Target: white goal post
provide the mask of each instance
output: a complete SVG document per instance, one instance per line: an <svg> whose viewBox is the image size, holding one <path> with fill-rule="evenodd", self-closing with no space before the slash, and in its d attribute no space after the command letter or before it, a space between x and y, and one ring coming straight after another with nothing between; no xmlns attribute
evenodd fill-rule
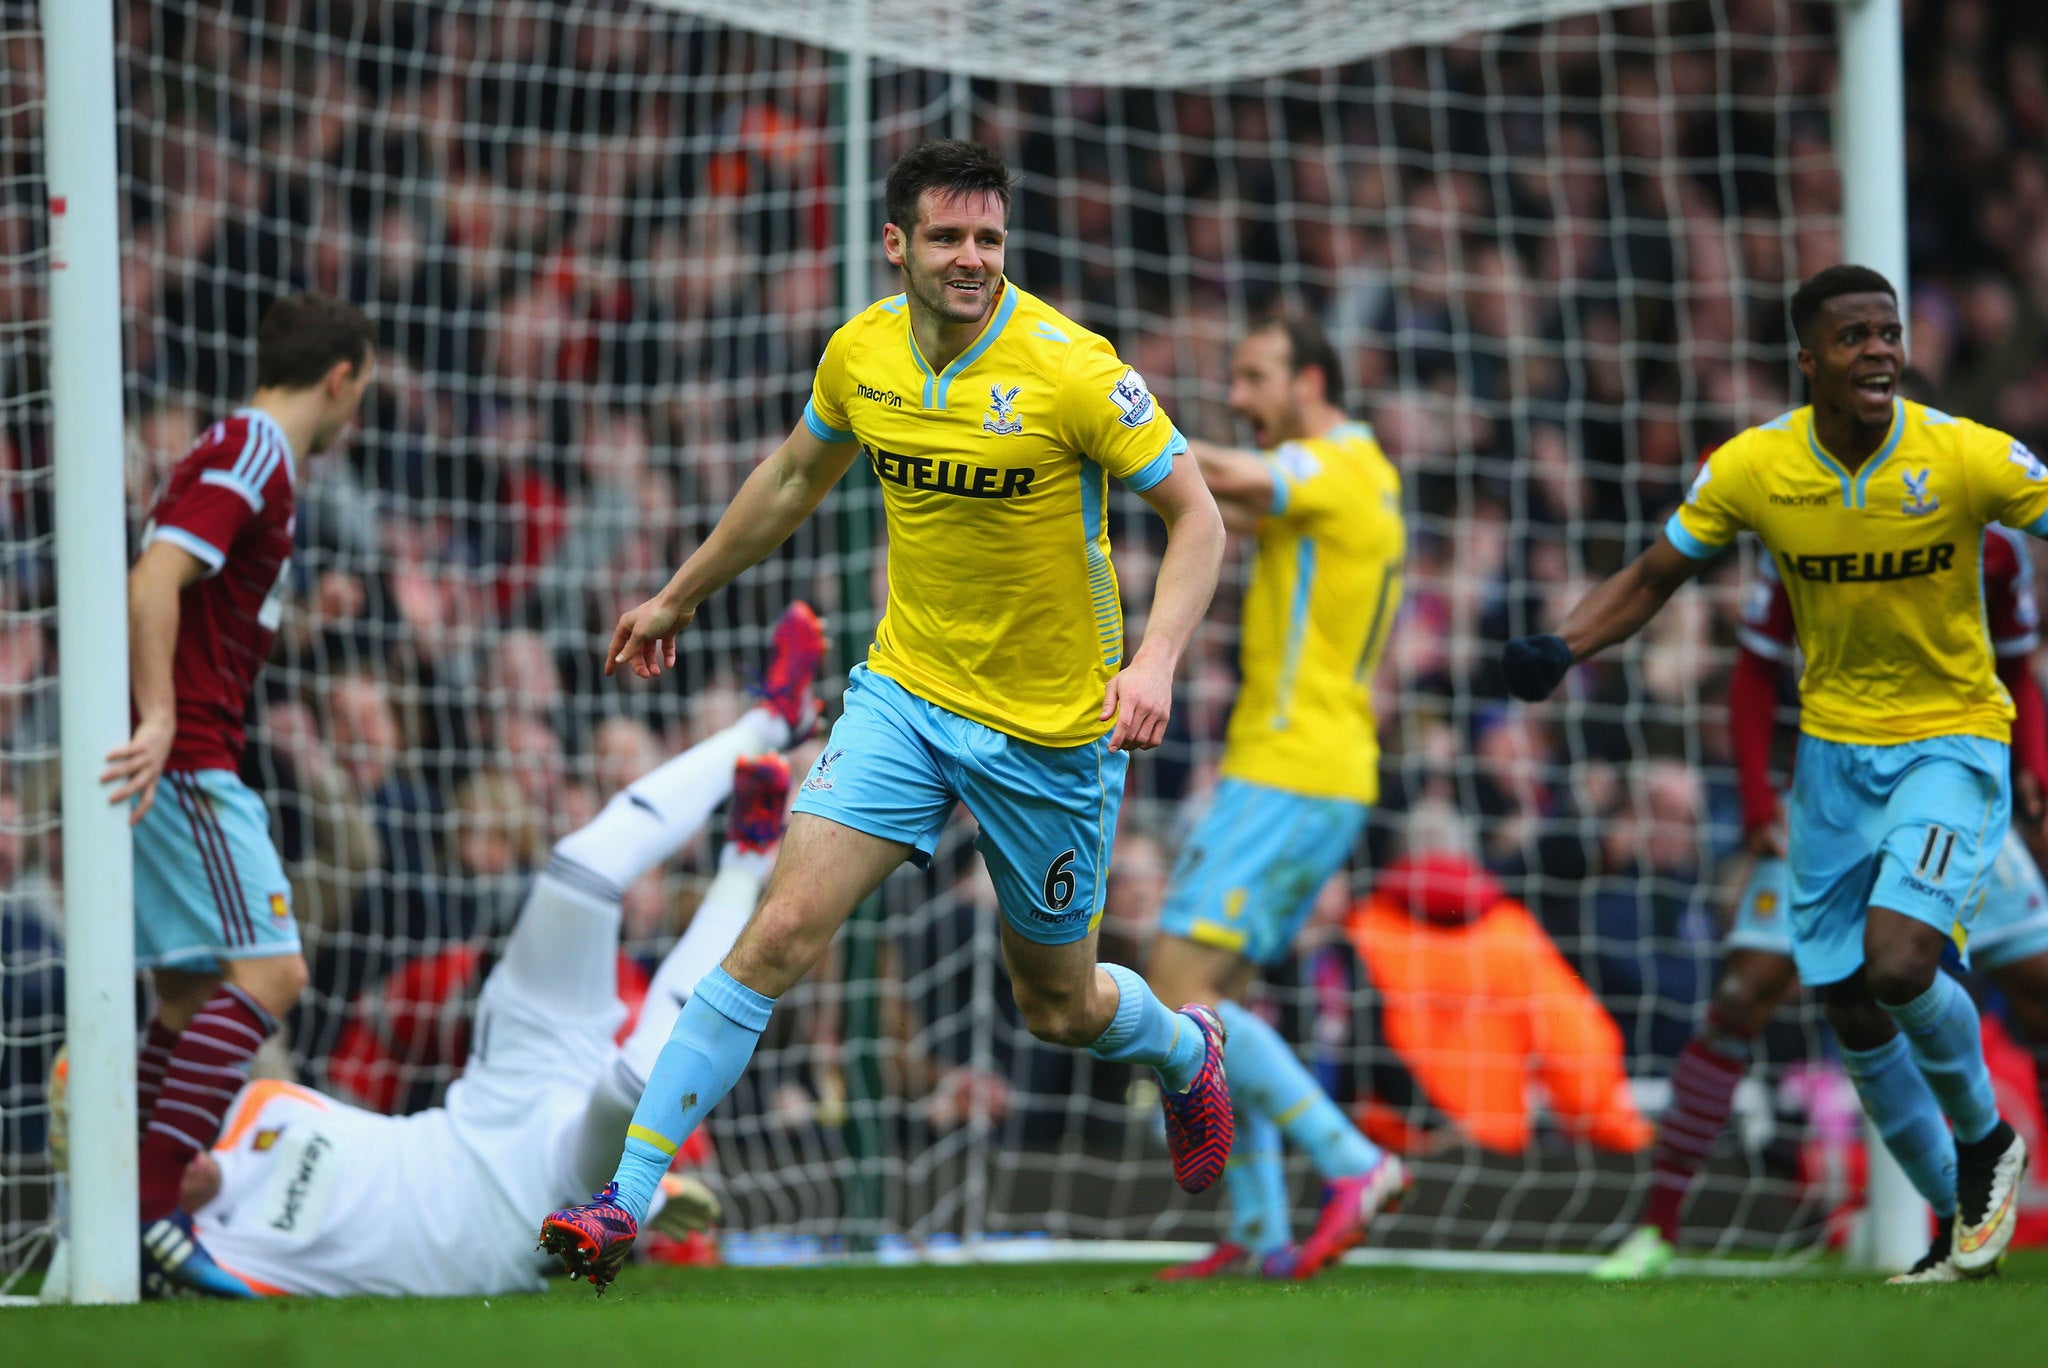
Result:
<svg viewBox="0 0 2048 1368"><path fill-rule="evenodd" d="M99 777L106 756L129 732L125 510L113 492L123 487L121 260L116 131L114 18L112 0L44 0L46 159L49 201L51 403L55 464L67 991L66 1039L70 1057L69 1300L83 1303L132 1302L140 1296L136 1204L136 1035L131 845L125 811L109 806Z"/></svg>
<svg viewBox="0 0 2048 1368"><path fill-rule="evenodd" d="M1908 322L1911 287L1907 249L1907 212L1901 9L1899 0L1842 0L1839 162L1843 182L1843 259L1865 264L1883 274L1898 289L1901 318ZM1864 1225L1849 1253L1859 1264L1886 1271L1910 1269L1922 1251L1928 1210L1885 1145L1874 1123L1866 1117L1864 1129L1869 1165Z"/></svg>

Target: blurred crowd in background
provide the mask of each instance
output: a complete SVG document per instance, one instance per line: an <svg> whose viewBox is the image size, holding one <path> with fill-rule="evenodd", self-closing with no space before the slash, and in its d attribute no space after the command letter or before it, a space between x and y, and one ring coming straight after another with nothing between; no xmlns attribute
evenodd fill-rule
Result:
<svg viewBox="0 0 2048 1368"><path fill-rule="evenodd" d="M362 1050L390 1057L372 1100L399 1108L430 1102L460 1057L468 964L389 979L411 961L504 932L548 846L637 774L735 717L777 610L800 595L832 615L838 674L857 659L879 602L877 495L860 471L780 556L710 607L683 642L683 669L647 685L600 678L599 648L617 611L650 592L710 526L743 473L796 422L823 342L844 315L835 65L821 52L624 3L453 5L414 0L132 0L121 8L129 505L137 529L163 474L207 422L247 391L255 317L279 293L314 288L361 302L380 328L380 375L355 436L304 474L292 600L253 726L247 777L268 797L316 977L292 1036L303 1076L363 1093ZM1541 708L1506 706L1494 672L1499 642L1555 622L1566 601L1653 536L1705 449L1800 402L1783 304L1795 282L1840 256L1831 5L1705 0L1587 17L1245 86L1182 92L1039 88L882 68L875 81L876 167L924 136L967 134L1001 147L1020 176L1009 274L1115 341L1191 436L1241 437L1222 401L1232 335L1265 306L1296 301L1320 314L1347 358L1350 400L1404 472L1413 534L1406 604L1381 676L1386 794L1347 887L1333 887L1276 997L1351 1097L1393 1094L1347 917L1384 863L1403 851L1466 853L1524 905L1615 1021L1628 1068L1652 1074L1684 1041L1710 985L1735 808L1719 705L1744 567L1731 557L1628 650L1575 674L1567 698ZM1906 0L1914 393L2048 448L2048 22L2035 6ZM0 10L0 941L9 1037L54 1039L57 947L49 485L34 7L8 0ZM974 956L992 894L957 830L931 874L897 881L878 929L886 1076L936 1129L1017 1094L1045 1099L1019 1126L1056 1135L1078 1066L997 1025L996 1083L959 1071L978 1050ZM1110 892L1106 954L1142 960L1176 846L1209 790L1234 683L1236 591L1227 584L1185 667L1169 745L1135 762ZM628 894L626 954L649 963L686 923L716 838ZM1129 633L1141 633L1158 533L1126 498L1116 527ZM831 1060L852 998L828 976L775 1029ZM815 1069L761 1080L763 1110L827 1106ZM8 1049L9 1116L41 1075L37 1051ZM874 203L856 213L876 295L887 292Z"/></svg>

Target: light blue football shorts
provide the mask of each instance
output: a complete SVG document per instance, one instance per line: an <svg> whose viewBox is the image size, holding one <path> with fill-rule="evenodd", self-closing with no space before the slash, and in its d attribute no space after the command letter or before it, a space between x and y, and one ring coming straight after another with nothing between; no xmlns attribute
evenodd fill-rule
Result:
<svg viewBox="0 0 2048 1368"><path fill-rule="evenodd" d="M964 803L981 828L975 844L989 867L1007 924L1028 940L1053 946L1085 939L1099 921L1129 755L1109 748L1106 737L1075 747L1047 747L1008 735L921 699L891 679L862 665L850 672L844 713L833 727L826 748L801 786L793 811L819 816L867 834L913 846L918 864L927 863L956 803Z"/></svg>
<svg viewBox="0 0 2048 1368"><path fill-rule="evenodd" d="M1756 859L1738 900L1732 925L1722 942L1725 949L1748 949L1789 957L1793 954L1789 898L1790 874L1788 861L1781 857L1764 857Z"/></svg>
<svg viewBox="0 0 2048 1368"><path fill-rule="evenodd" d="M2016 833L2009 831L1994 860L1974 913L1959 921L1970 965L1978 969L1995 969L2048 951L2048 888L2026 846ZM1757 860L1743 888L1732 925L1722 944L1728 949L1748 949L1789 957L1794 953L1789 920L1789 865L1782 857Z"/></svg>
<svg viewBox="0 0 2048 1368"><path fill-rule="evenodd" d="M2035 862L2019 835L2009 831L1994 861L1975 914L1963 922L1965 948L1970 967L1981 970L1995 969L2048 952L2048 889Z"/></svg>
<svg viewBox="0 0 2048 1368"><path fill-rule="evenodd" d="M1210 807L1178 858L1161 918L1161 932L1238 953L1255 964L1270 965L1284 955L1311 910L1318 891L1351 854L1370 812L1369 806L1351 800L1304 796L1233 778L1220 780Z"/></svg>
<svg viewBox="0 0 2048 1368"><path fill-rule="evenodd" d="M1863 964L1866 908L1881 905L1948 933L1974 917L1995 857L2007 834L2010 811L2009 747L1977 736L1948 736L1883 746L1840 743L1801 735L1789 803L1789 852L1793 953L1801 979L1811 988L1840 982Z"/></svg>
<svg viewBox="0 0 2048 1368"><path fill-rule="evenodd" d="M208 972L224 960L258 958L297 953L301 944L292 912L290 886L271 840L265 804L234 773L222 770L163 773L153 805L133 830L137 965Z"/></svg>

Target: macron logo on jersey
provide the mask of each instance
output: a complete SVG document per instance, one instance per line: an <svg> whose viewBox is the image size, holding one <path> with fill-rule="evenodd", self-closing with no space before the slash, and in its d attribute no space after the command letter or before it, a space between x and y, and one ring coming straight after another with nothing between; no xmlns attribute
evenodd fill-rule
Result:
<svg viewBox="0 0 2048 1368"><path fill-rule="evenodd" d="M1005 499L1029 495L1036 468L990 468L959 461L903 455L868 447L868 455L879 478L912 490L938 492L979 499Z"/></svg>
<svg viewBox="0 0 2048 1368"><path fill-rule="evenodd" d="M1887 551L1821 555L1794 555L1787 552L1780 557L1787 576L1822 583L1857 583L1890 581L1927 576L1953 568L1954 543L1943 543L1899 552Z"/></svg>

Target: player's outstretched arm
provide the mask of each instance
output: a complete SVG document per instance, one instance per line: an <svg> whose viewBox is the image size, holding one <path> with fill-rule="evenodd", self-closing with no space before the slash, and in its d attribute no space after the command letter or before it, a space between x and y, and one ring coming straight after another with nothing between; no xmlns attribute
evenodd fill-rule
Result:
<svg viewBox="0 0 2048 1368"><path fill-rule="evenodd" d="M1208 608L1218 577L1225 537L1222 515L1194 463L1179 462L1166 477L1140 494L1168 526L1168 541L1158 571L1143 642L1121 672L1110 680L1100 718L1118 718L1109 738L1112 749L1150 749L1162 741L1171 709L1172 677L1194 629Z"/></svg>
<svg viewBox="0 0 2048 1368"><path fill-rule="evenodd" d="M130 824L139 822L153 804L157 784L169 757L176 731L176 704L173 665L181 615L180 592L205 574L206 565L187 550L165 539L152 542L137 560L128 579L131 696L138 720L128 742L107 754L108 767L100 777L101 783L119 783L109 798L114 805L136 799Z"/></svg>
<svg viewBox="0 0 2048 1368"><path fill-rule="evenodd" d="M826 443L806 425L802 425L750 474L712 532L657 595L621 615L605 657L604 674L611 675L619 665L628 665L645 680L676 664L676 635L693 620L696 609L705 599L767 556L804 522L853 462L859 448L855 442Z"/></svg>
<svg viewBox="0 0 2048 1368"><path fill-rule="evenodd" d="M1252 532L1272 510L1276 478L1268 462L1256 453L1190 440L1187 453L1195 459L1202 476L1217 504L1229 532Z"/></svg>
<svg viewBox="0 0 2048 1368"><path fill-rule="evenodd" d="M1508 691L1516 697L1533 701L1547 697L1573 665L1635 634L1659 611L1672 594L1705 564L1680 552L1662 532L1653 544L1630 564L1595 587L1572 610L1558 633L1516 638L1503 650L1502 671Z"/></svg>

